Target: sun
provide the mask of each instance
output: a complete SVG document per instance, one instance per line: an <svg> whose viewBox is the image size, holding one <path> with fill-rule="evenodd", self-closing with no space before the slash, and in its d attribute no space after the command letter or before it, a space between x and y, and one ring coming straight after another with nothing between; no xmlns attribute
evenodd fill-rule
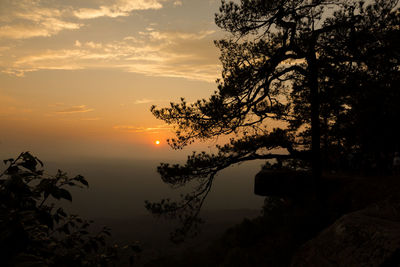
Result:
<svg viewBox="0 0 400 267"><path fill-rule="evenodd" d="M155 143L156 145L160 145L161 142L158 140L156 140Z"/></svg>

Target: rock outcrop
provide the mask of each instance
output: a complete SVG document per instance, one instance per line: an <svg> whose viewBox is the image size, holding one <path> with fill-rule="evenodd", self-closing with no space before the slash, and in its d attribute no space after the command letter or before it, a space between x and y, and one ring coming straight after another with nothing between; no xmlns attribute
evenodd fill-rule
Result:
<svg viewBox="0 0 400 267"><path fill-rule="evenodd" d="M323 231L315 238L307 242L298 250L293 258L291 266L294 267L306 266L310 267L348 266L400 266L400 202L387 200L382 202L372 205L364 209L344 215Z"/></svg>

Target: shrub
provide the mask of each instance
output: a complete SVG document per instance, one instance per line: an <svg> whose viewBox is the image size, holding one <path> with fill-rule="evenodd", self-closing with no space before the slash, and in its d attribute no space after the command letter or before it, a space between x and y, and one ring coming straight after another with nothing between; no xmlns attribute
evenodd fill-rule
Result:
<svg viewBox="0 0 400 267"><path fill-rule="evenodd" d="M71 178L64 172L60 170L54 175L47 175L43 168L43 163L29 152L23 152L15 159L11 158L3 161L7 165L4 172L0 174L0 258L3 264L11 266L108 266L120 261L121 249L116 245L109 245L106 239L110 234L110 229L106 227L96 233L90 233L89 228L93 221L85 220L76 215L69 215L59 204L62 199L72 201L72 195L67 189L74 187L89 187L88 183L84 177L80 175ZM129 248L138 251L138 246L125 246L125 250ZM133 263L133 254L131 253L130 262Z"/></svg>

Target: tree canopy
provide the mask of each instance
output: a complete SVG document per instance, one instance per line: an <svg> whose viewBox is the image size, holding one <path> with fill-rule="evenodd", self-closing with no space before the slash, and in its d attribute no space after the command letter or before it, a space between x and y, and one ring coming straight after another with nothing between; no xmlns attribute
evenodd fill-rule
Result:
<svg viewBox="0 0 400 267"><path fill-rule="evenodd" d="M392 131L394 121L400 114L395 101L399 99L399 16L398 1L393 0L357 1L335 0L242 0L238 3L223 0L215 19L216 25L230 33L232 37L214 42L221 52L222 76L217 82L217 90L208 98L189 104L184 99L165 108L152 107L151 110L155 117L175 127L176 137L168 141L175 150L199 140L205 140L224 135L232 137L226 145L218 145L216 154L193 153L184 165L161 164L158 169L163 181L175 187L183 186L191 182L197 183L195 189L176 203L165 199L159 203L145 203L152 213L180 218L183 226L177 230L174 237L182 237L199 221L198 214L217 173L232 164L255 159L274 159L287 168L312 170L314 179L318 179L327 160L326 155L333 151L377 151L377 142L393 143L396 139L396 133L383 133L383 129ZM389 139L383 139L385 135L389 135Z"/></svg>

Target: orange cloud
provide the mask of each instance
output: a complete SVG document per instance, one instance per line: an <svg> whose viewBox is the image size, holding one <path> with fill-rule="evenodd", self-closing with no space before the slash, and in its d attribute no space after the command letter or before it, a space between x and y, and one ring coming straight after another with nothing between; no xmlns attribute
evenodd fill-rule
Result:
<svg viewBox="0 0 400 267"><path fill-rule="evenodd" d="M164 102L169 100L154 99L150 99L144 98L143 99L139 99L134 101L133 103L136 104L145 104L159 102Z"/></svg>
<svg viewBox="0 0 400 267"><path fill-rule="evenodd" d="M158 133L164 131L170 130L171 128L170 126L166 125L160 125L152 127L140 127L129 125L115 125L117 126L112 127L117 130L134 133Z"/></svg>
<svg viewBox="0 0 400 267"><path fill-rule="evenodd" d="M95 110L93 109L87 108L86 105L81 105L77 106L74 106L67 108L64 109L59 111L56 111L56 113L63 114L83 113L89 112Z"/></svg>

